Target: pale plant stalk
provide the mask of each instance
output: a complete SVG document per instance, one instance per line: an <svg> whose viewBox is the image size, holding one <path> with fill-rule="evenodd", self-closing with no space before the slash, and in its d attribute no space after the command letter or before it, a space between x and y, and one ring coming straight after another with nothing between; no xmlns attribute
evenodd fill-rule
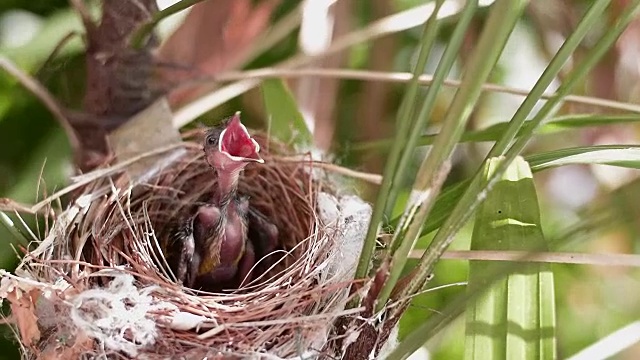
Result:
<svg viewBox="0 0 640 360"><path fill-rule="evenodd" d="M376 81L396 83L408 83L413 77L412 73L405 72L386 72L366 70L322 68L311 68L297 69L268 67L258 69L239 71L227 71L215 76L214 81L233 81L253 79L288 78L311 77L323 77L338 78L344 80ZM569 95L564 98L564 102L630 112L640 113L640 105L631 103L580 95ZM483 91L503 93L525 97L529 95L531 90L490 83L486 83L481 86ZM419 76L418 81L421 85L432 86L434 82L434 76L425 74ZM443 86L458 88L462 82L458 80L447 79L442 82ZM544 93L539 98L547 100L552 98L555 94L549 93Z"/></svg>
<svg viewBox="0 0 640 360"><path fill-rule="evenodd" d="M590 345L576 354L566 359L568 360L577 360L606 359L613 358L619 353L637 344L640 340L640 321L635 321L609 334L595 343Z"/></svg>
<svg viewBox="0 0 640 360"><path fill-rule="evenodd" d="M335 40L330 47L318 54L313 55L299 54L273 66L277 68L294 68L306 65L316 60L346 49L358 44L376 39L382 36L401 32L424 24L433 12L433 2L412 8L383 18L373 22L361 29L352 32ZM260 79L244 79L218 89L197 99L177 110L174 114L173 125L179 128L193 121L198 117L228 101L252 89L260 84ZM462 9L458 0L447 0L443 6L443 10L438 13L438 20L446 20L457 16Z"/></svg>
<svg viewBox="0 0 640 360"><path fill-rule="evenodd" d="M580 253L558 252L536 252L514 251L463 250L445 251L440 259L457 260L503 261L512 262L533 262L563 264L572 264L600 266L640 267L640 256L633 254L602 254ZM422 257L425 251L423 250L413 250L409 257L411 258L418 259Z"/></svg>

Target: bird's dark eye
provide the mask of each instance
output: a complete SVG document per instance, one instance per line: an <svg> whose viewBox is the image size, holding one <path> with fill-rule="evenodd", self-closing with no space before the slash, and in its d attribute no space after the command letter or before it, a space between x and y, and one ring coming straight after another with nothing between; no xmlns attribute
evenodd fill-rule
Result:
<svg viewBox="0 0 640 360"><path fill-rule="evenodd" d="M214 146L217 144L217 140L216 136L212 134L213 135L208 135L205 140L206 144L210 146Z"/></svg>

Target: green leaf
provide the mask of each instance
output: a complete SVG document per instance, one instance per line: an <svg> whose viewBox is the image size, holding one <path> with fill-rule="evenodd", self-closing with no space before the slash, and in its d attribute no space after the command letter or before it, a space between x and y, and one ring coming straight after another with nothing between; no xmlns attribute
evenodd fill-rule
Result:
<svg viewBox="0 0 640 360"><path fill-rule="evenodd" d="M313 143L313 136L306 124L303 117L298 108L295 99L285 84L282 79L267 79L262 84L261 88L263 95L265 106L269 119L270 134L281 141L290 142L290 141L303 147L310 147Z"/></svg>
<svg viewBox="0 0 640 360"><path fill-rule="evenodd" d="M369 271L377 237L384 215L389 212L395 203L393 197L397 195L399 187L398 182L394 184L396 172L401 171L398 167L401 161L402 153L411 150L405 147L405 140L411 131L417 131L411 127L414 123L413 117L418 98L418 78L427 63L429 54L437 36L439 25L437 15L444 2L443 0L435 0L433 10L426 23L422 34L418 56L412 79L408 84L396 116L396 131L394 136L395 140L385 164L383 174L383 178L374 204L370 221L360 255L355 277L361 278L367 275Z"/></svg>
<svg viewBox="0 0 640 360"><path fill-rule="evenodd" d="M470 182L465 180L448 187L441 191L435 202L434 206L424 225L423 229L421 233L421 237L426 235L439 228L455 206L458 200L463 194ZM400 214L391 221L391 227L395 227L398 225L400 218Z"/></svg>
<svg viewBox="0 0 640 360"><path fill-rule="evenodd" d="M597 145L599 146L575 147L551 151L530 156L527 159L530 163L533 170L538 171L558 166L578 164L604 164L608 165L640 169L640 146L630 145Z"/></svg>
<svg viewBox="0 0 640 360"><path fill-rule="evenodd" d="M640 122L640 115L636 114L626 115L604 115L577 114L557 117L542 125L536 130L536 134L552 134L572 130L588 127L603 126L608 126L616 124L624 124ZM507 122L500 122L479 130L473 130L464 132L459 143L474 142L487 142L499 140L505 133L509 125ZM392 140L388 139L352 144L351 151L368 151L378 149L385 149L392 145ZM437 134L422 135L417 144L419 146L425 146L432 145ZM531 121L526 121L518 132L518 136L531 126Z"/></svg>
<svg viewBox="0 0 640 360"><path fill-rule="evenodd" d="M444 118L441 131L435 139L433 148L423 160L418 171L412 190L415 196L411 196L389 246L392 253L391 266L388 277L379 295L376 310L381 310L385 305L400 276L410 250L418 239L448 171L452 154L481 95L482 87L495 67L509 36L526 5L526 1L498 0L494 4L470 57L458 89ZM424 254L413 278L398 296L403 297L419 291L438 259L438 251L432 251ZM441 246L439 251L444 251L447 246Z"/></svg>
<svg viewBox="0 0 640 360"><path fill-rule="evenodd" d="M640 169L640 147L631 145L602 145L600 146L581 147L562 149L528 156L526 159L530 164L532 172L536 172L564 165L587 164L603 164L636 169ZM438 197L433 210L425 223L421 236L426 235L439 228L455 206L457 202L463 194L470 182L466 180L445 188ZM399 216L391 221L392 226L396 226L399 220Z"/></svg>
<svg viewBox="0 0 640 360"><path fill-rule="evenodd" d="M403 179L407 178L409 165L414 157L414 149L419 141L421 133L427 126L434 110L437 99L441 93L441 90L447 76L459 58L460 49L467 35L469 26L475 17L478 4L477 0L472 0L466 2L463 10L460 15L455 28L435 71L433 81L426 92L418 113L411 130L402 135L400 139L404 146L402 155L393 174L392 186L388 195L387 203L385 209L385 215L389 215L397 200L397 195L401 191ZM425 57L425 64L417 64L418 70L422 71L426 63ZM417 106L411 113L407 114L408 116L417 110ZM433 36L437 36L437 31L433 31ZM391 247L393 253L393 243Z"/></svg>
<svg viewBox="0 0 640 360"><path fill-rule="evenodd" d="M482 291L478 297L467 305L465 359L555 359L555 329L554 284L553 275L548 264L528 263L510 264L510 273L505 277L501 277L507 270L502 263L485 261L470 261L468 291L472 293ZM542 251L548 248L541 230L539 208L530 168L523 158L519 157L512 163L478 210L471 245L472 250L523 251ZM485 168L486 180L495 171L502 158L491 158Z"/></svg>
<svg viewBox="0 0 640 360"><path fill-rule="evenodd" d="M21 47L13 48L0 48L0 53L9 57L23 69L30 70L39 65L48 57L63 38L72 33L82 34L85 31L77 14L73 9L69 8L60 11L47 17L43 22L42 26L37 35L29 42ZM83 50L84 46L81 36L76 36L68 41L57 56L62 56L76 54ZM93 5L88 8L94 9Z"/></svg>
<svg viewBox="0 0 640 360"><path fill-rule="evenodd" d="M65 184L67 180L68 163L70 150L66 136L62 130L58 129L36 146L31 158L27 159L16 183L6 194L0 195L24 203L33 203L42 196L42 186L46 186L48 192ZM11 246L18 244L25 238L17 233L17 229L24 230L21 224L13 214L8 214L13 222L13 226L5 217L0 225L0 268L11 268L17 260L15 252ZM23 216L30 229L35 229L35 223L32 216ZM41 174L44 180L38 193L40 178Z"/></svg>
<svg viewBox="0 0 640 360"><path fill-rule="evenodd" d="M586 127L601 126L608 126L616 124L626 124L638 122L640 121L640 114L618 115L605 115L599 114L595 115L591 114L573 114L571 115L559 116L540 126L535 133L542 134L555 133L567 130L572 130Z"/></svg>

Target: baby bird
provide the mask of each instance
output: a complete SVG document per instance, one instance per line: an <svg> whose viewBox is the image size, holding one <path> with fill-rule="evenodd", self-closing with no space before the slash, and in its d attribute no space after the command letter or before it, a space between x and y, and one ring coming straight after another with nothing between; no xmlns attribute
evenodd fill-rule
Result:
<svg viewBox="0 0 640 360"><path fill-rule="evenodd" d="M237 195L237 186L240 173L251 162L264 163L259 154L260 148L258 143L250 136L246 128L240 121L240 115L238 111L234 116L208 131L205 136L203 145L206 160L216 173L216 186L210 203L199 207L195 215L182 224L181 228L171 241L174 249L174 270L178 279L185 285L190 287L215 288L228 284L238 285L248 274L256 259L255 251L252 244L248 239L247 218L249 211L248 198Z"/></svg>

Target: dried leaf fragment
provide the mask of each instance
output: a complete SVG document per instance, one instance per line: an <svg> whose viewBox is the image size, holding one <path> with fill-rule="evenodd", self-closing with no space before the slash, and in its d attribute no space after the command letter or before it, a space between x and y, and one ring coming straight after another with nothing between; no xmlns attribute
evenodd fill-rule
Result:
<svg viewBox="0 0 640 360"><path fill-rule="evenodd" d="M35 303L41 294L41 291L37 289L33 289L25 293L18 288L14 288L13 291L9 292L6 297L10 302L13 320L17 325L22 342L26 346L30 346L39 340L41 335L38 325L38 319L35 313Z"/></svg>

